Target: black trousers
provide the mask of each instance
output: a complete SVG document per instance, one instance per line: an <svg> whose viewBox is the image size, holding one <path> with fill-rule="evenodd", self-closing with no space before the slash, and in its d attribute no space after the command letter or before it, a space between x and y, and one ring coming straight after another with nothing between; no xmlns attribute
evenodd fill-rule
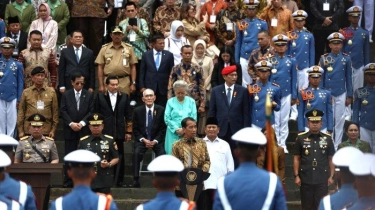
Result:
<svg viewBox="0 0 375 210"><path fill-rule="evenodd" d="M69 153L74 151L77 150L79 142L79 135L77 135L77 138L73 139L65 139L65 155L69 154ZM64 184L72 184L72 182L71 178L68 177L67 172L68 169L67 166L64 166Z"/></svg>
<svg viewBox="0 0 375 210"><path fill-rule="evenodd" d="M138 141L140 140L135 140L133 158L133 172L134 180L137 180L137 182L139 178L140 162L143 160L144 156L144 155L148 149L143 142ZM161 155L166 154L164 147L164 144L156 144L152 149L155 153L155 155L156 157Z"/></svg>
<svg viewBox="0 0 375 210"><path fill-rule="evenodd" d="M206 190L202 190L199 197L197 202L196 203L196 210L210 210L207 207ZM183 198L183 195L181 191L180 190L176 190L175 193L176 196L182 198Z"/></svg>
<svg viewBox="0 0 375 210"><path fill-rule="evenodd" d="M300 187L300 194L301 198L302 210L317 210L319 206L319 203L322 198L328 194L328 188L327 183L319 184L312 184L314 185L308 184L304 184L302 183Z"/></svg>
<svg viewBox="0 0 375 210"><path fill-rule="evenodd" d="M321 56L325 53L327 53L331 52L331 49L329 47L327 37L332 33L337 32L334 30L314 30L313 33L315 41L315 64L317 65Z"/></svg>
<svg viewBox="0 0 375 210"><path fill-rule="evenodd" d="M116 179L117 176L117 180L115 180L116 184L122 182L123 182L124 174L124 167L125 163L124 154L124 144L125 140L123 139L116 139L115 141L117 145L118 149L119 158L119 162L114 169L115 170L114 173L115 174L114 178Z"/></svg>
<svg viewBox="0 0 375 210"><path fill-rule="evenodd" d="M158 87L155 92L156 98L155 103L165 108L168 100L167 95L167 91L164 95L164 93L160 93L160 91Z"/></svg>

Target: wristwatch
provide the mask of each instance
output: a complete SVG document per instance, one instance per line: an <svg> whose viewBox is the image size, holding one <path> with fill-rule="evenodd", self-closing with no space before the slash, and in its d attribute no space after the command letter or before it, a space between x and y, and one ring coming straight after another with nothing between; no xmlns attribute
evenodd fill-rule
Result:
<svg viewBox="0 0 375 210"><path fill-rule="evenodd" d="M131 83L134 85L136 85L136 82L134 81Z"/></svg>
<svg viewBox="0 0 375 210"><path fill-rule="evenodd" d="M300 174L295 174L294 176L296 179L299 175Z"/></svg>

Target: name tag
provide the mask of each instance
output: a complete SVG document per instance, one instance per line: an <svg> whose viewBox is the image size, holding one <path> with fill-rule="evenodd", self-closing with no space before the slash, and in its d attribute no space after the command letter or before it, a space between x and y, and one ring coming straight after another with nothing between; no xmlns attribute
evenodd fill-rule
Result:
<svg viewBox="0 0 375 210"><path fill-rule="evenodd" d="M273 27L277 27L278 21L276 18L272 18L271 21L271 26Z"/></svg>
<svg viewBox="0 0 375 210"><path fill-rule="evenodd" d="M40 110L44 110L44 101L39 101L41 100L37 101L37 109Z"/></svg>
<svg viewBox="0 0 375 210"><path fill-rule="evenodd" d="M12 56L18 56L18 49L16 48L14 49L12 54L14 55Z"/></svg>
<svg viewBox="0 0 375 210"><path fill-rule="evenodd" d="M215 23L216 21L216 15L210 15L210 23Z"/></svg>
<svg viewBox="0 0 375 210"><path fill-rule="evenodd" d="M123 66L127 66L127 61L124 57L123 62Z"/></svg>
<svg viewBox="0 0 375 210"><path fill-rule="evenodd" d="M233 23L226 23L226 30L229 31L233 31Z"/></svg>
<svg viewBox="0 0 375 210"><path fill-rule="evenodd" d="M330 4L328 3L323 3L323 11L329 11L330 7Z"/></svg>
<svg viewBox="0 0 375 210"><path fill-rule="evenodd" d="M136 34L133 33L129 35L129 40L130 42L134 42L136 39Z"/></svg>

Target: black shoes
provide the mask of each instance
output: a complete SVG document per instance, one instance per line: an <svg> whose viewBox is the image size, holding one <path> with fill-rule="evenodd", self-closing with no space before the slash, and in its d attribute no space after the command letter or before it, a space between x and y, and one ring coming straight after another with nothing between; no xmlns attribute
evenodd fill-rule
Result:
<svg viewBox="0 0 375 210"><path fill-rule="evenodd" d="M128 188L140 188L141 187L139 181L132 181L134 182L130 185L128 185Z"/></svg>

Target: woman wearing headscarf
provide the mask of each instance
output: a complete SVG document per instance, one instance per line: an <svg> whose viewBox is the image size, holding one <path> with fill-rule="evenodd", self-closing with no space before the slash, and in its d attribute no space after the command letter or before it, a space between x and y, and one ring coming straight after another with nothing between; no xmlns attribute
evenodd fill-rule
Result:
<svg viewBox="0 0 375 210"><path fill-rule="evenodd" d="M31 23L30 30L28 31L39 30L42 34L42 48L45 48L50 49L54 52L56 52L56 44L58 36L58 25L56 21L54 21L50 15L51 13L50 9L47 3L43 3L39 5L38 10L38 14L39 18L35 20ZM30 47L30 43L28 43L28 48Z"/></svg>
<svg viewBox="0 0 375 210"><path fill-rule="evenodd" d="M164 50L168 50L169 51L173 54L174 58L174 65L177 65L181 63L182 56L181 55L181 47L185 45L190 45L190 44L189 40L185 37L183 36L184 32L184 27L182 22L178 20L176 20L171 23L171 31L170 35L166 38L165 39L165 45Z"/></svg>
<svg viewBox="0 0 375 210"><path fill-rule="evenodd" d="M198 114L198 128L197 132L199 136L200 135L204 136L205 134L205 124L208 113L208 109L209 99L211 88L211 76L214 66L213 62L211 58L205 55L206 47L206 42L203 40L200 39L196 40L193 47L194 49L193 55L192 62L198 65L202 68L202 74L204 82L204 88L206 91L206 102L205 111Z"/></svg>

